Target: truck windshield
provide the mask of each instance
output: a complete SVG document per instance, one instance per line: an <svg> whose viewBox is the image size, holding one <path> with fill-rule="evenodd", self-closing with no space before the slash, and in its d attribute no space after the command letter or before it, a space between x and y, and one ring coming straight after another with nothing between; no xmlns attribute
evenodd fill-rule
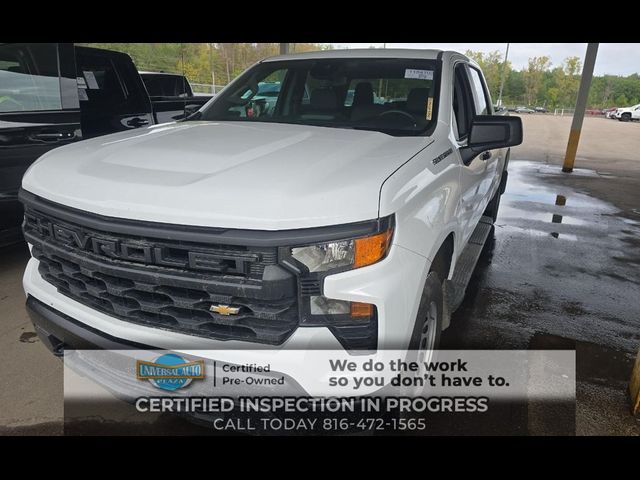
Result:
<svg viewBox="0 0 640 480"><path fill-rule="evenodd" d="M275 61L258 64L246 72L223 92L197 116L197 120L289 123L329 127L374 130L393 135L423 135L435 121L436 113L435 102L437 73L435 60L409 59L375 59L353 58L333 59Z"/></svg>

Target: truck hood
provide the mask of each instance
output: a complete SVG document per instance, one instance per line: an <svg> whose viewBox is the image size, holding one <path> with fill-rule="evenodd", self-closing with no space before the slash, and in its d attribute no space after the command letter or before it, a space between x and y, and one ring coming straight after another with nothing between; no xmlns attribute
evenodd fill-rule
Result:
<svg viewBox="0 0 640 480"><path fill-rule="evenodd" d="M56 149L44 155L25 174L22 185L25 190L57 203L107 216L188 225L269 230L291 229L348 223L377 218L380 186L393 172L430 142L427 137L395 137L377 132L296 125L239 122L186 122L160 125L96 138Z"/></svg>

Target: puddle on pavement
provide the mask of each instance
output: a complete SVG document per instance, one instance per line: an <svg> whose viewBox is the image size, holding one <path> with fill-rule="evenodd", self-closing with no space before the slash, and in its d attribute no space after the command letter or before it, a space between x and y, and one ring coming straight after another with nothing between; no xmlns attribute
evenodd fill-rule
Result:
<svg viewBox="0 0 640 480"><path fill-rule="evenodd" d="M622 221L627 224L630 225L636 226L640 226L640 221L632 220L633 219L622 218Z"/></svg>
<svg viewBox="0 0 640 480"><path fill-rule="evenodd" d="M563 175L559 167L523 161L512 161L509 166L509 177L506 191L502 199L499 224L506 223L512 228L538 235L543 235L558 239L576 241L582 236L597 236L606 235L609 220L603 215L610 215L619 212L616 208L609 204L600 200L564 187L541 183L535 180L541 176ZM583 170L573 172L583 176L600 176L595 171ZM632 219L628 224L635 225ZM562 228L556 227L562 224Z"/></svg>
<svg viewBox="0 0 640 480"><path fill-rule="evenodd" d="M471 345L482 348L524 348L531 335L540 332L605 345L626 352L637 352L640 336L637 291L640 280L640 227L623 221L622 215L629 215L630 211L621 211L610 203L574 190L570 181L564 182L549 181L551 174L539 175L538 164L513 160L509 167L509 180L490 244L485 245L462 305L453 315L451 329L444 332L443 337L447 346ZM558 178L563 175L558 167Z"/></svg>

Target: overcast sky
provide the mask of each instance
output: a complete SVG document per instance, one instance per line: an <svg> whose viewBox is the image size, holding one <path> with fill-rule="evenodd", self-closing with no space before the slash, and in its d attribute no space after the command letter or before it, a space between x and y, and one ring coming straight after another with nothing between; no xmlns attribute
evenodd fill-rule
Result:
<svg viewBox="0 0 640 480"><path fill-rule="evenodd" d="M624 75L640 72L640 43L602 43L599 47L595 70L595 75L609 74ZM578 56L583 60L586 49L586 43L510 43L509 59L517 70L524 67L530 57L546 55L551 57L552 67L560 65L565 58L571 56ZM386 43L387 48L432 48L448 50L455 50L463 53L468 49L478 51L488 52L497 50L503 53L506 49L506 43ZM367 48L371 46L382 47L383 43L347 43L339 44L333 43L334 48Z"/></svg>

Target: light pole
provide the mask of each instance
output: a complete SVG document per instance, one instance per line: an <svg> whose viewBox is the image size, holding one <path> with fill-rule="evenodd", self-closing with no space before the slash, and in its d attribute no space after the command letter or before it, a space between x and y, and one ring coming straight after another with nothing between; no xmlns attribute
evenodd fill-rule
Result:
<svg viewBox="0 0 640 480"><path fill-rule="evenodd" d="M584 64L581 76L581 81L578 93L570 132L562 171L568 173L573 171L574 164L584 118L591 83L599 45L599 43L588 43Z"/></svg>
<svg viewBox="0 0 640 480"><path fill-rule="evenodd" d="M506 76L506 69L509 50L510 43L507 43L505 58L502 66L501 79L499 94L498 98L497 103L498 106L502 106L502 97L504 84Z"/></svg>

